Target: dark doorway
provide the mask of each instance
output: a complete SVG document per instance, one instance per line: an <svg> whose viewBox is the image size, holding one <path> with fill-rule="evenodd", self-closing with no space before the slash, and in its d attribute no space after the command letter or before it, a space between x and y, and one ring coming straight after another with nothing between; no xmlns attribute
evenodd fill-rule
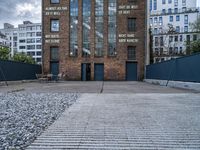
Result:
<svg viewBox="0 0 200 150"><path fill-rule="evenodd" d="M81 72L82 76L82 81L90 81L91 79L91 64L87 63L82 64L82 65L81 69L82 68Z"/></svg>
<svg viewBox="0 0 200 150"><path fill-rule="evenodd" d="M104 79L104 64L94 64L94 80L97 81L103 81Z"/></svg>
<svg viewBox="0 0 200 150"><path fill-rule="evenodd" d="M52 80L56 80L56 78L59 73L59 63L57 62L51 62L50 65L50 70L52 75L53 73L53 77Z"/></svg>
<svg viewBox="0 0 200 150"><path fill-rule="evenodd" d="M126 80L129 81L137 81L137 63L135 62L127 62L126 65Z"/></svg>

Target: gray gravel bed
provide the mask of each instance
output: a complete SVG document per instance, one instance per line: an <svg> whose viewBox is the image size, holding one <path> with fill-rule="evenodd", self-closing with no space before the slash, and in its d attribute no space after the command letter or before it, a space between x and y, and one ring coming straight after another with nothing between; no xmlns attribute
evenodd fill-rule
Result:
<svg viewBox="0 0 200 150"><path fill-rule="evenodd" d="M61 115L64 110L75 102L79 96L79 94L54 93L36 93L16 92L14 93L3 93L5 94L0 93L0 150L15 149L23 149L29 145L34 141L37 136L41 134L43 130L47 128L50 125Z"/></svg>

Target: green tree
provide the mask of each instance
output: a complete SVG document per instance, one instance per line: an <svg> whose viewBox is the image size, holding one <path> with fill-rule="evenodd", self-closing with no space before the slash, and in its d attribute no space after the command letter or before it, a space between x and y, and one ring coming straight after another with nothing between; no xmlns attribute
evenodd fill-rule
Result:
<svg viewBox="0 0 200 150"><path fill-rule="evenodd" d="M190 42L191 41L186 41L187 52L188 51L189 51L188 54L192 54L195 53L200 52L200 39L198 39L198 40ZM193 32L195 32L199 34L200 32L200 17L198 17L196 21L194 23L190 23L191 28Z"/></svg>
<svg viewBox="0 0 200 150"><path fill-rule="evenodd" d="M4 60L8 60L9 58L10 51L9 48L5 47L0 47L0 59Z"/></svg>
<svg viewBox="0 0 200 150"><path fill-rule="evenodd" d="M16 61L25 63L34 64L36 63L32 57L27 55L28 54L22 53L16 53L15 55L14 53L13 60Z"/></svg>
<svg viewBox="0 0 200 150"><path fill-rule="evenodd" d="M200 52L200 38L199 40L193 41L190 43L190 50L192 54L195 53L196 53Z"/></svg>
<svg viewBox="0 0 200 150"><path fill-rule="evenodd" d="M196 21L194 23L190 23L190 25L192 29L193 32L200 32L200 17L198 17Z"/></svg>

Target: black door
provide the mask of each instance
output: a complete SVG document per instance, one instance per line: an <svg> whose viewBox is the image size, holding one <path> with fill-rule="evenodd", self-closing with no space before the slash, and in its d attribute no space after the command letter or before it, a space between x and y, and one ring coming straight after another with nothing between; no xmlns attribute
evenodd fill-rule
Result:
<svg viewBox="0 0 200 150"><path fill-rule="evenodd" d="M82 81L90 81L91 79L91 64L86 63L82 64L82 65L81 69L82 67L81 71L82 77Z"/></svg>
<svg viewBox="0 0 200 150"><path fill-rule="evenodd" d="M94 80L97 81L103 81L104 79L104 64L95 64L94 67Z"/></svg>
<svg viewBox="0 0 200 150"><path fill-rule="evenodd" d="M137 63L133 62L127 62L126 65L126 80L129 81L137 81Z"/></svg>
<svg viewBox="0 0 200 150"><path fill-rule="evenodd" d="M56 80L56 78L59 73L59 63L57 62L51 62L50 65L51 74L53 74L53 80Z"/></svg>

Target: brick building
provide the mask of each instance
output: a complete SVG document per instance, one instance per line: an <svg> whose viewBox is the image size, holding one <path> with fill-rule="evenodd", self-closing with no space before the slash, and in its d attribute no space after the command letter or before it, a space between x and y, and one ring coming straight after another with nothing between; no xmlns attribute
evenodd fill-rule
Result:
<svg viewBox="0 0 200 150"><path fill-rule="evenodd" d="M42 12L43 18L42 17L43 31L43 72L56 74L61 73L65 74L65 79L70 80L139 80L143 79L144 74L145 52L145 16L146 0L43 0Z"/></svg>

